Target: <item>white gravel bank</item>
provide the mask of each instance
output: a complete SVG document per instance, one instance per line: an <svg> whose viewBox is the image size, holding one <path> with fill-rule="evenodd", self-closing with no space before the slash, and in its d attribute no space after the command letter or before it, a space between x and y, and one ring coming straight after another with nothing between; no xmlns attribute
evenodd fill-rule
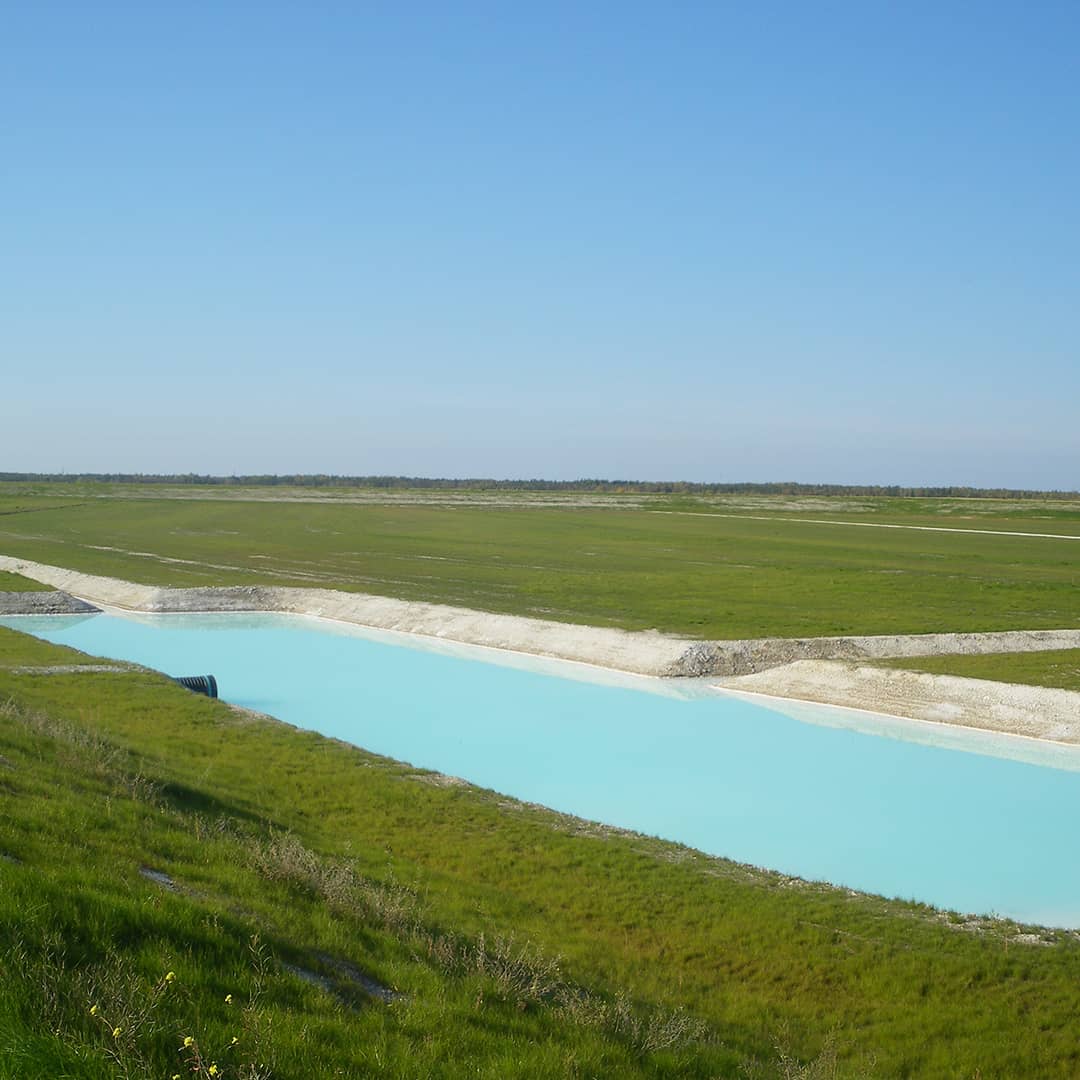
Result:
<svg viewBox="0 0 1080 1080"><path fill-rule="evenodd" d="M0 569L17 569L25 576L94 603L143 612L275 611L322 616L360 625L581 662L646 675L677 673L678 663L692 641L655 632L631 632L535 619L335 590L278 587L246 587L177 589L135 584L118 579L83 574L57 567L0 556Z"/></svg>
<svg viewBox="0 0 1080 1080"><path fill-rule="evenodd" d="M703 642L655 632L631 632L323 589L255 587L173 589L136 584L0 555L0 569L13 571L90 602L143 612L274 611L321 616L370 627L586 663L637 674L656 676L721 676L715 684L730 690L858 708L896 716L1026 735L1063 742L1080 742L1080 693L937 675L859 667L857 659L964 653L968 654L1080 647L1080 629L1021 631L969 634L894 635Z"/></svg>
<svg viewBox="0 0 1080 1080"><path fill-rule="evenodd" d="M720 680L714 684L730 691L851 707L900 717L1022 735L1059 742L1080 744L1080 692L951 676L863 666L848 661L803 660L759 673Z"/></svg>

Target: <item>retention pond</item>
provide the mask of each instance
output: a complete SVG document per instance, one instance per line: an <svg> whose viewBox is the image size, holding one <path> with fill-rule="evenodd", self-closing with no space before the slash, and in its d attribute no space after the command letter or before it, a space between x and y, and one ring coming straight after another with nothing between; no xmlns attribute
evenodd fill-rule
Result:
<svg viewBox="0 0 1080 1080"><path fill-rule="evenodd" d="M1080 862L1072 857L1075 823L1080 817L1080 749L828 708L745 700L696 681L666 681L357 628L299 615L111 615L25 616L0 620L5 625L108 658L132 661L175 675L215 674L223 699L370 750L566 813L682 843L708 853L806 878L969 913L994 914L1051 926L1080 927Z"/></svg>

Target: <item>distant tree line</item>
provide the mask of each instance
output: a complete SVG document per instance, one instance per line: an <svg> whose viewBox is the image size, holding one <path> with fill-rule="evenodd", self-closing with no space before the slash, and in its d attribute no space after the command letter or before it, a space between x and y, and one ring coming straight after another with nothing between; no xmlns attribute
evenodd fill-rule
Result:
<svg viewBox="0 0 1080 1080"><path fill-rule="evenodd" d="M1057 490L1048 491L960 486L921 487L917 486L820 484L788 482L750 483L711 483L584 479L565 481L535 479L501 480L486 478L435 478L396 476L351 476L323 474L213 476L198 474L87 473L0 473L0 482L93 482L148 485L157 484L202 486L271 486L353 488L384 490L538 491L580 493L708 495L725 494L810 495L852 495L894 497L961 498L1077 498L1080 492Z"/></svg>

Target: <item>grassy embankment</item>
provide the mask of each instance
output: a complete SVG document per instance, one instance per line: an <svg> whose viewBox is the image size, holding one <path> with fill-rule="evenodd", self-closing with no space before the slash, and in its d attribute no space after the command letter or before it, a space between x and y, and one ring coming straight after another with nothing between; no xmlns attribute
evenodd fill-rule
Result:
<svg viewBox="0 0 1080 1080"><path fill-rule="evenodd" d="M275 490L249 502L245 494L185 488L182 497L162 498L160 489L87 484L64 490L0 484L0 552L88 572L162 585L282 584L327 587L629 629L653 628L704 638L1056 628L1080 625L1080 543L1076 540L976 533L970 529L1080 534L1080 508L1072 503L998 503L993 500L804 499L644 499L601 507L522 507L519 500L485 505L416 504L383 493L374 504L339 501L358 494L322 495L331 502L267 501L292 496ZM863 528L857 522L941 526L968 531Z"/></svg>
<svg viewBox="0 0 1080 1080"><path fill-rule="evenodd" d="M15 592L50 591L52 587L14 573L0 571L0 592Z"/></svg>
<svg viewBox="0 0 1080 1080"><path fill-rule="evenodd" d="M1080 943L1073 934L1047 933L1033 946L1006 924L972 924L913 906L795 882L645 838L613 833L440 778L285 725L243 715L150 674L31 674L14 668L78 661L78 654L0 630L0 1060L0 1078L186 1075L195 1047L227 1077L260 1075L247 1066L269 1065L275 1076L661 1076L804 1075L781 1061L774 1046L778 1036L804 1061L825 1053L809 1076L832 1076L827 1039L839 1048L841 1075L873 1062L879 1076L1073 1076L1080 1067L1073 1020L1080 1003ZM364 988L357 971L401 994L389 1005ZM147 869L169 876L170 887L142 876Z"/></svg>
<svg viewBox="0 0 1080 1080"><path fill-rule="evenodd" d="M1080 649L1018 653L975 655L945 655L934 657L879 661L878 665L917 671L1080 691Z"/></svg>

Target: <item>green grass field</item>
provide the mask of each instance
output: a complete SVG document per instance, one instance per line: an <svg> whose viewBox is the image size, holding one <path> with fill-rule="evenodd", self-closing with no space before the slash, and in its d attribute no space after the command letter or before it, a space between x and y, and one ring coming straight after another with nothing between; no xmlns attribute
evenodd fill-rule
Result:
<svg viewBox="0 0 1080 1080"><path fill-rule="evenodd" d="M198 698L151 674L25 674L26 666L81 662L78 654L0 630L0 1078L189 1076L253 1077L376 1076L778 1076L1075 1076L1080 1068L1072 1021L1080 1002L1080 940L1068 933L1040 933L1035 945L1011 927L799 882L539 810ZM713 498L332 491L0 483L0 553L156 585L281 584L328 587L632 629L655 628L706 638L1080 626L1080 506L1066 502L738 496ZM920 667L1067 686L1077 676L1075 653L902 662ZM0 591L34 587L15 575L0 575ZM384 1003L372 985L399 995Z"/></svg>
<svg viewBox="0 0 1080 1080"><path fill-rule="evenodd" d="M973 655L954 655L881 661L882 666L934 673L1080 691L1080 649L1050 650L1028 653L1018 653Z"/></svg>
<svg viewBox="0 0 1080 1080"><path fill-rule="evenodd" d="M0 571L0 592L48 591L51 587L18 574Z"/></svg>
<svg viewBox="0 0 1080 1080"><path fill-rule="evenodd" d="M796 882L656 841L617 833L513 802L194 695L153 674L15 674L14 667L72 662L72 652L0 629L0 1078L208 1076L211 1061L221 1077L286 1076L602 1077L1075 1076L1080 1068L1074 1018L1080 1003L1080 941L1071 933L1044 933L1031 945L1007 924L959 920L919 907ZM357 970L400 995L387 1005L356 979Z"/></svg>
<svg viewBox="0 0 1080 1080"><path fill-rule="evenodd" d="M573 497L546 497L534 506L523 495L490 499L471 493L415 496L367 493L302 491L138 488L120 485L30 485L0 484L0 553L91 572L161 585L280 584L327 587L629 629L657 629L704 638L1056 628L1080 626L1080 539L1080 506L1070 502L758 497L700 499L614 496L604 505L579 506ZM975 531L1060 533L1051 537L988 534ZM920 526L916 528L872 528L865 525Z"/></svg>

